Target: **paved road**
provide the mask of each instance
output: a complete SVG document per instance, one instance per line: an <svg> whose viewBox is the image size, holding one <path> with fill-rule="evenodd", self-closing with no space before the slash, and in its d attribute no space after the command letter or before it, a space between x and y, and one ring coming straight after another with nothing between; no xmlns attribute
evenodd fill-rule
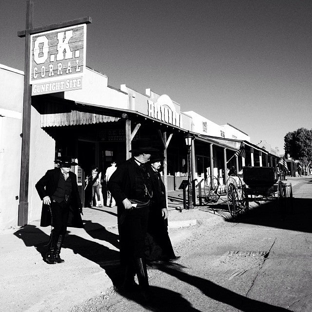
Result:
<svg viewBox="0 0 312 312"><path fill-rule="evenodd" d="M95 298L87 303L71 311L119 311L236 311L312 311L312 275L310 263L312 252L312 176L293 179L289 179L293 184L294 197L293 210L281 214L280 208L272 203L263 204L233 222L225 221L217 215L212 218L203 221L198 225L179 232L186 237L176 248L178 253L182 256L181 261L174 265L150 268L149 273L151 277L152 300L147 304L142 302L139 297L133 296L126 298L114 292Z"/></svg>

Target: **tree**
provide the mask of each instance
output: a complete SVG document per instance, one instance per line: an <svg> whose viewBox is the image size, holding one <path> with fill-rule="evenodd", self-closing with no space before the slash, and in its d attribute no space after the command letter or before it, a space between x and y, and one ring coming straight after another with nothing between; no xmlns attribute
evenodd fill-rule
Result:
<svg viewBox="0 0 312 312"><path fill-rule="evenodd" d="M310 130L303 128L299 128L298 130L291 132L287 133L284 138L285 148L285 154L289 154L293 159L297 159L306 162L311 162L312 160L312 130Z"/></svg>

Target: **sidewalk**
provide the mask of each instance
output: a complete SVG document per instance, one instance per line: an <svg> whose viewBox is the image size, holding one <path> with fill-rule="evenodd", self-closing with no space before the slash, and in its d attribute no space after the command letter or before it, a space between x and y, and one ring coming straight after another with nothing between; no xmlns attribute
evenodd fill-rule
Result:
<svg viewBox="0 0 312 312"><path fill-rule="evenodd" d="M70 234L66 238L62 253L65 263L52 265L46 264L42 259L41 253L45 250L43 245L47 242L50 232L50 227L42 229L39 225L39 220L28 225L23 228L12 229L0 232L0 248L1 252L0 265L1 284L0 289L0 305L2 310L11 312L62 311L68 311L74 306L91 298L105 294L112 286L112 282L109 276L119 262L118 236L116 214L116 208L105 208L84 208L83 220L85 225L84 229L69 228ZM222 217L206 207L199 207L189 210L178 210L174 208L180 205L176 202L169 202L169 230L173 245L177 244L184 239L179 233L179 228L196 225L201 220L207 220L213 224L224 221ZM311 197L312 184L305 183L297 197ZM169 192L170 198L182 198L180 192ZM291 178L287 181L294 186L303 179Z"/></svg>
<svg viewBox="0 0 312 312"><path fill-rule="evenodd" d="M113 285L109 276L111 267L119 263L118 234L117 228L116 207L112 208L105 207L103 208L84 208L83 220L85 229L69 228L70 234L66 237L62 255L65 262L61 264L49 265L43 261L41 253L45 250L44 245L48 240L50 232L50 227L44 228L40 227L38 220L22 228L0 231L0 274L1 278L0 295L0 305L4 311L12 312L59 311L67 311L74 306L96 296L103 295ZM199 219L216 218L219 222L219 217L197 209L178 211L170 205L169 212L169 230L175 232L171 236L173 245L181 240L177 228L195 225ZM179 196L176 192L173 196Z"/></svg>

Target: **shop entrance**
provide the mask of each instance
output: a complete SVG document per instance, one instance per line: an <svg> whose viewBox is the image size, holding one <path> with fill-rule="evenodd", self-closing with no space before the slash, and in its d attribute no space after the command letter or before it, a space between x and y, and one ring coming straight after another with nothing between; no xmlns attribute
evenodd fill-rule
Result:
<svg viewBox="0 0 312 312"><path fill-rule="evenodd" d="M78 183L79 191L83 205L89 204L85 202L86 198L85 189L86 186L85 181L86 176L91 174L92 167L95 166L99 168L99 170L102 174L102 182L103 204L104 206L106 203L107 191L106 187L105 178L105 172L107 168L111 163L113 159L117 163L122 155L122 153L118 153L116 152L124 149L123 144L111 143L87 140L83 140L79 139L78 142L78 161L79 165L77 169Z"/></svg>
<svg viewBox="0 0 312 312"><path fill-rule="evenodd" d="M210 158L206 156L198 155L196 157L196 169L197 177L200 181L202 179L207 180L207 179L210 174Z"/></svg>
<svg viewBox="0 0 312 312"><path fill-rule="evenodd" d="M85 180L86 176L90 174L92 169L92 166L98 166L97 161L98 157L97 156L96 150L97 150L96 146L97 146L96 142L78 140L78 164L79 162L78 171L78 186L81 200L84 206L85 204L85 185L86 187Z"/></svg>

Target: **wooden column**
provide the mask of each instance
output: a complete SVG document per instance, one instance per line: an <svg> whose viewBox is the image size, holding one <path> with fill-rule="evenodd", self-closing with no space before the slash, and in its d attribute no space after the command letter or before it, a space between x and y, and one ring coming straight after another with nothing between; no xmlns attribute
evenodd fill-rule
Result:
<svg viewBox="0 0 312 312"><path fill-rule="evenodd" d="M164 158L163 169L164 174L163 177L163 182L165 186L166 192L166 202L168 207L168 192L167 194L168 186L168 182L167 178L168 172L167 153L167 150L173 135L172 133L170 134L168 138L167 137L167 132L163 132L162 134L161 130L158 130L163 146L164 149L163 154Z"/></svg>
<svg viewBox="0 0 312 312"><path fill-rule="evenodd" d="M209 176L210 180L211 182L211 180L214 175L214 160L213 149L213 145L211 142L210 147L210 178Z"/></svg>
<svg viewBox="0 0 312 312"><path fill-rule="evenodd" d="M125 121L125 130L126 148L126 160L130 158L131 158L131 152L130 154L131 146L131 140L132 142L131 135L131 120L127 119Z"/></svg>
<svg viewBox="0 0 312 312"><path fill-rule="evenodd" d="M126 160L132 157L130 152L131 148L131 143L133 139L138 131L141 125L142 124L137 124L134 129L135 130L131 131L131 120L127 118L125 121L125 129L126 147Z"/></svg>
<svg viewBox="0 0 312 312"><path fill-rule="evenodd" d="M225 184L228 178L227 158L227 149L225 148L223 149L224 163L224 182L223 180L224 184Z"/></svg>
<svg viewBox="0 0 312 312"><path fill-rule="evenodd" d="M246 161L245 158L246 157L242 156L242 166L243 168L246 164L245 165Z"/></svg>
<svg viewBox="0 0 312 312"><path fill-rule="evenodd" d="M195 154L196 156L195 145L195 139L192 140L191 155L191 165L192 179L196 178L195 177L196 171L196 158Z"/></svg>
<svg viewBox="0 0 312 312"><path fill-rule="evenodd" d="M239 160L238 156L235 156L236 170L237 174L240 170L239 165Z"/></svg>
<svg viewBox="0 0 312 312"><path fill-rule="evenodd" d="M254 149L252 148L250 148L250 154L251 162L250 166L254 167Z"/></svg>
<svg viewBox="0 0 312 312"><path fill-rule="evenodd" d="M270 167L271 165L269 162L269 154L265 154L265 167Z"/></svg>
<svg viewBox="0 0 312 312"><path fill-rule="evenodd" d="M29 166L30 144L31 115L31 89L29 73L30 73L30 32L33 26L33 17L34 9L33 0L27 0L26 13L25 47L24 74L24 85L23 102L22 143L21 158L20 181L19 206L18 207L18 226L25 226L28 222L28 199L29 177Z"/></svg>
<svg viewBox="0 0 312 312"><path fill-rule="evenodd" d="M166 203L168 204L167 196L168 184L167 177L168 171L167 154L166 142L167 140L167 134L165 131L162 135L162 140L164 149L163 154L164 158L163 169L164 176L163 177L163 181L165 186L166 192Z"/></svg>

